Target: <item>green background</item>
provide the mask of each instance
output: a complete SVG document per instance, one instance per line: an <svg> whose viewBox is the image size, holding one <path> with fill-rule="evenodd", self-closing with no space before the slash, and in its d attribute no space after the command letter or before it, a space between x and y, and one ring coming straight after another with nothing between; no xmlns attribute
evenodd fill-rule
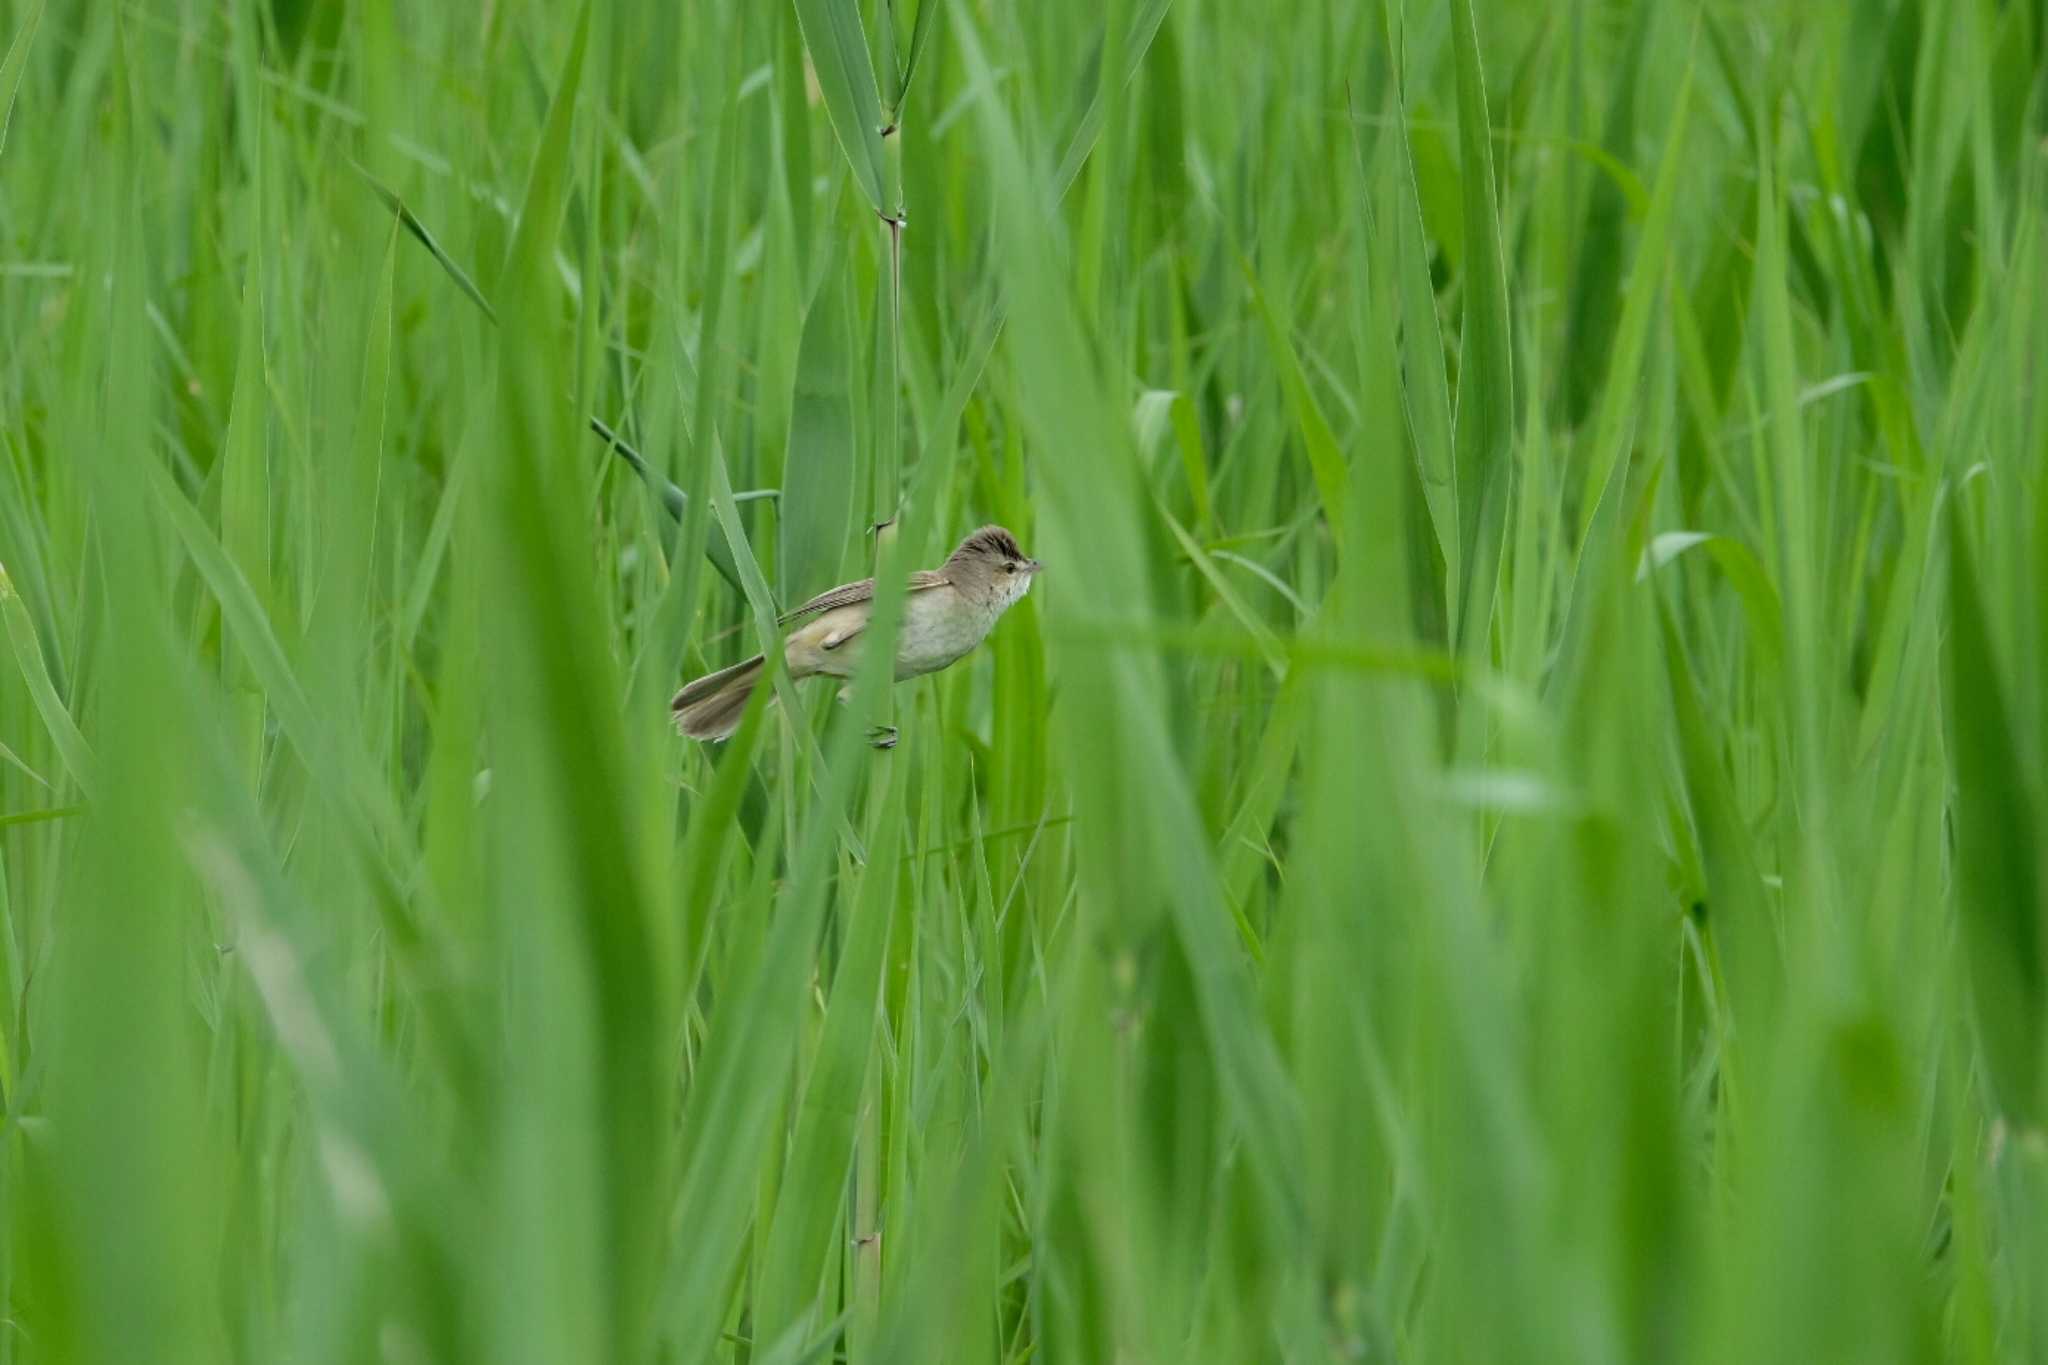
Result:
<svg viewBox="0 0 2048 1365"><path fill-rule="evenodd" d="M0 1362L1994 1361L2048 1359L2048 789L2048 15L2030 0L1627 4L1612 0L623 3L0 2ZM885 585L997 520L1049 569L982 651L930 680L780 691L723 747L677 740L665 704L679 682L772 642L776 610L876 566L869 525L900 513ZM645 453L651 488L586 429L595 415Z"/></svg>

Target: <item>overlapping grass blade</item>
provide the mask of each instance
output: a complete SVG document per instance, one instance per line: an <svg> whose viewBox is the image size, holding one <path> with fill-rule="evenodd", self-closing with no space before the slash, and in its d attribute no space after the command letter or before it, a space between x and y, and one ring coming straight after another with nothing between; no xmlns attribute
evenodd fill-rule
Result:
<svg viewBox="0 0 2048 1365"><path fill-rule="evenodd" d="M43 0L34 0L9 46L5 59L0 61L0 154L4 152L13 107L29 51L45 8Z"/></svg>
<svg viewBox="0 0 2048 1365"><path fill-rule="evenodd" d="M1509 484L1514 398L1506 269L1494 170L1490 116L1481 69L1472 0L1453 0L1451 8L1457 96L1461 197L1464 218L1463 307L1454 438L1458 514L1460 518L1460 564L1466 574L1459 641L1466 653L1480 649L1490 630Z"/></svg>
<svg viewBox="0 0 2048 1365"><path fill-rule="evenodd" d="M4 622L15 663L67 771L83 792L91 793L93 764L91 748L51 682L34 622L4 569L0 565L0 619Z"/></svg>
<svg viewBox="0 0 2048 1365"><path fill-rule="evenodd" d="M477 306L494 326L499 322L497 311L467 274L395 192L357 166L356 171L395 215L402 226L427 249L461 290ZM682 521L688 501L687 494L652 468L641 454L600 417L591 416L588 427L646 483L673 520ZM707 544L706 554L728 583L739 586L728 548L716 532ZM746 496L773 496L768 492L750 493Z"/></svg>
<svg viewBox="0 0 2048 1365"><path fill-rule="evenodd" d="M1611 332L1612 348L1595 347L1610 360L1594 417L1580 529L1590 528L1602 499L1613 495L1612 481L1626 469L1626 449L1632 429L1631 412L1638 402L1637 387L1650 337L1653 311L1666 288L1676 200L1681 178L1691 91L1690 67L1679 88L1662 161L1622 301L1619 320ZM1603 326L1588 320L1586 326Z"/></svg>
<svg viewBox="0 0 2048 1365"><path fill-rule="evenodd" d="M891 767L880 806L879 833L850 916L816 1052L793 1127L788 1164L774 1210L754 1304L755 1329L773 1339L793 1326L815 1329L825 1315L809 1313L831 1260L832 1234L844 1218L844 1195L860 1122L863 1090L882 985L900 835L904 822L903 785Z"/></svg>

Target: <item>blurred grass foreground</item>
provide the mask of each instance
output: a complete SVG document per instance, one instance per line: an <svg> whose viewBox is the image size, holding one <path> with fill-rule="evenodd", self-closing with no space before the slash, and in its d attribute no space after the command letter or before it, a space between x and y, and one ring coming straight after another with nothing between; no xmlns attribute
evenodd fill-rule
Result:
<svg viewBox="0 0 2048 1365"><path fill-rule="evenodd" d="M0 0L0 1365L46 1362L837 1362L2048 1362L2048 10L2034 0L1289 0L402 3L398 0ZM980 652L928 680L767 690L729 744L678 740L666 704L678 682L772 644L778 610L881 567L880 637L901 617L899 582L983 522L1004 523L1049 570ZM593 417L643 457L645 478L588 430Z"/></svg>

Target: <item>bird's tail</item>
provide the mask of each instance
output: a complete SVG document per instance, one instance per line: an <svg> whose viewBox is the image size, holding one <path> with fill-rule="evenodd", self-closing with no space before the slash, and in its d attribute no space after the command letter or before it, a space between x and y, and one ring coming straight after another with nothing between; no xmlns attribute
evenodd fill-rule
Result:
<svg viewBox="0 0 2048 1365"><path fill-rule="evenodd" d="M721 741L729 738L738 727L748 701L763 672L764 656L757 656L689 682L678 691L671 703L672 716L678 730L686 736L700 740Z"/></svg>

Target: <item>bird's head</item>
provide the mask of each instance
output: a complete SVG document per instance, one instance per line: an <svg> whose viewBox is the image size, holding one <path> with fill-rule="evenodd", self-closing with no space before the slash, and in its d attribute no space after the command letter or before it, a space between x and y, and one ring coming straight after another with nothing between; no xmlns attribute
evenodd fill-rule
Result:
<svg viewBox="0 0 2048 1365"><path fill-rule="evenodd" d="M1002 609L1023 598L1042 566L1023 552L1012 533L1000 526L988 525L973 532L965 538L948 559L944 573L954 586L971 597L994 601Z"/></svg>

